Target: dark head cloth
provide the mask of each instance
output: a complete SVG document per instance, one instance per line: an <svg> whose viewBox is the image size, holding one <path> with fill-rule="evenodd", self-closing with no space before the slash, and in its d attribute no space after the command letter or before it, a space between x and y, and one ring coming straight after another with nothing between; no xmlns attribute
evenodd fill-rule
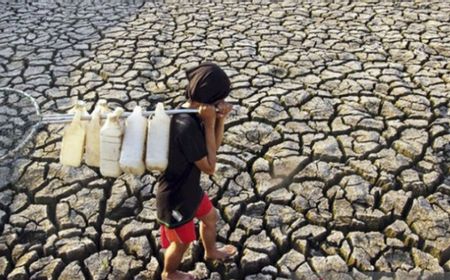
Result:
<svg viewBox="0 0 450 280"><path fill-rule="evenodd" d="M203 63L192 69L186 71L187 77L189 81L188 86L187 84L185 94L188 99L202 103L212 104L218 100L226 98L229 94L230 90L230 80L224 71L218 66L212 63Z"/></svg>

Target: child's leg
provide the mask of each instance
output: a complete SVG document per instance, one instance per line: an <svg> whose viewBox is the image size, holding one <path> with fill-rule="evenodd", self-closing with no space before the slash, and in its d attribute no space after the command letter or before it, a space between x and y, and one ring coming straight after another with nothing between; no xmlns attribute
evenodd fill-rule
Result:
<svg viewBox="0 0 450 280"><path fill-rule="evenodd" d="M166 228L165 226L161 226L161 236L162 246L166 247L170 241L170 244L167 248L164 255L164 267L162 275L162 280L192 280L196 278L191 275L177 270L182 260L183 256L185 252L188 248L191 242L196 239L195 232L195 227L193 221L191 221L179 227L171 229Z"/></svg>
<svg viewBox="0 0 450 280"><path fill-rule="evenodd" d="M218 219L216 209L212 208L209 213L199 218L201 220L200 225L200 235L205 251L205 257L209 257L215 253L216 249L216 224Z"/></svg>
<svg viewBox="0 0 450 280"><path fill-rule="evenodd" d="M237 250L234 246L230 245L225 246L222 248L218 249L216 245L217 228L216 224L218 220L217 210L213 206L206 193L205 193L203 198L198 208L196 213L196 217L201 221L200 226L200 234L201 238L205 251L205 258L210 259L219 259L224 260L235 254Z"/></svg>
<svg viewBox="0 0 450 280"><path fill-rule="evenodd" d="M209 213L198 218L201 220L200 227L200 235L203 245L205 249L205 259L214 259L223 260L228 258L234 255L238 251L235 247L231 245L227 245L221 248L217 248L216 243L217 229L216 225L218 218L217 213L215 208L212 208Z"/></svg>
<svg viewBox="0 0 450 280"><path fill-rule="evenodd" d="M164 256L164 268L162 274L162 280L189 279L193 279L195 278L191 275L177 270L180 264L182 259L185 252L189 246L189 244L185 244L176 242L171 242L170 246L167 249Z"/></svg>

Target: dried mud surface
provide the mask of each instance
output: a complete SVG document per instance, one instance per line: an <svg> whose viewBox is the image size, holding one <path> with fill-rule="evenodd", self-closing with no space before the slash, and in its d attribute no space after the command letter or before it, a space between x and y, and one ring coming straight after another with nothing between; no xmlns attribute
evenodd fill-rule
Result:
<svg viewBox="0 0 450 280"><path fill-rule="evenodd" d="M204 262L202 245L195 241L183 261L182 269L191 270L201 279L329 279L331 274L339 274L340 279L369 279L370 273L395 273L399 279L425 278L450 271L450 116L450 6L447 1L403 2L363 1L333 4L310 1L258 1L193 3L185 1L147 2L139 1L61 1L0 1L0 85L23 90L35 97L44 113L64 113L78 98L87 101L90 110L99 98L107 99L112 107L121 106L130 111L137 104L151 110L158 101L172 108L183 101L182 93L186 82L184 70L206 60L221 64L231 78L233 88L229 101L234 104L234 111L228 121L216 175L202 178L202 184L221 214L218 236L220 242L235 244L240 252L230 263ZM58 163L62 129L59 124L41 128L30 148L11 165L0 167L0 279L158 279L162 264L158 227L155 217L155 174L148 173L140 178L124 175L116 179L102 178L96 168L67 168Z"/></svg>

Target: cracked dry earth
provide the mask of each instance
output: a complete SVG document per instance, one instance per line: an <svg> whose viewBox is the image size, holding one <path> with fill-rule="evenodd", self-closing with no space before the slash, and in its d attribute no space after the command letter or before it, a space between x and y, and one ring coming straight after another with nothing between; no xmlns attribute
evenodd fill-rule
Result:
<svg viewBox="0 0 450 280"><path fill-rule="evenodd" d="M450 6L447 1L393 3L369 1L334 4L259 1L234 3L230 1L209 3L120 1L37 1L3 1L0 5L0 85L24 90L36 98L44 113L64 113L79 98L87 101L90 110L99 98L107 99L112 107L121 106L130 111L137 103L150 110L161 100L169 108L179 104L186 81L184 70L205 60L218 62L231 77L233 88L230 99L235 108L227 124L216 175L202 178L202 182L221 214L218 237L221 242L237 245L240 253L229 263L204 262L201 244L194 242L183 260L182 269L192 271L201 279L331 279L331 273L339 275L338 279L366 279L384 272L387 278L410 279L425 278L450 271L450 137L448 108L450 104ZM0 186L0 279L158 279L162 264L158 227L155 217L155 174L148 173L140 178L124 175L116 179L102 178L97 169L83 165L79 168L63 167L58 161L62 131L61 125L49 125L40 130L30 148L8 168L3 165Z"/></svg>

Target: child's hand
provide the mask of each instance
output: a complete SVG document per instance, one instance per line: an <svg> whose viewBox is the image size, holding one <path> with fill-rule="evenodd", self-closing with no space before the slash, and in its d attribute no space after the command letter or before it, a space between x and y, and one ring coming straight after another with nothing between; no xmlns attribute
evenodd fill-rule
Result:
<svg viewBox="0 0 450 280"><path fill-rule="evenodd" d="M232 105L231 104L224 101L223 101L216 105L216 107L218 110L217 115L216 113L217 118L222 119L226 118L228 116L232 109Z"/></svg>
<svg viewBox="0 0 450 280"><path fill-rule="evenodd" d="M210 125L214 126L215 125L216 115L216 109L214 106L206 104L202 104L199 108L199 115L205 125Z"/></svg>

